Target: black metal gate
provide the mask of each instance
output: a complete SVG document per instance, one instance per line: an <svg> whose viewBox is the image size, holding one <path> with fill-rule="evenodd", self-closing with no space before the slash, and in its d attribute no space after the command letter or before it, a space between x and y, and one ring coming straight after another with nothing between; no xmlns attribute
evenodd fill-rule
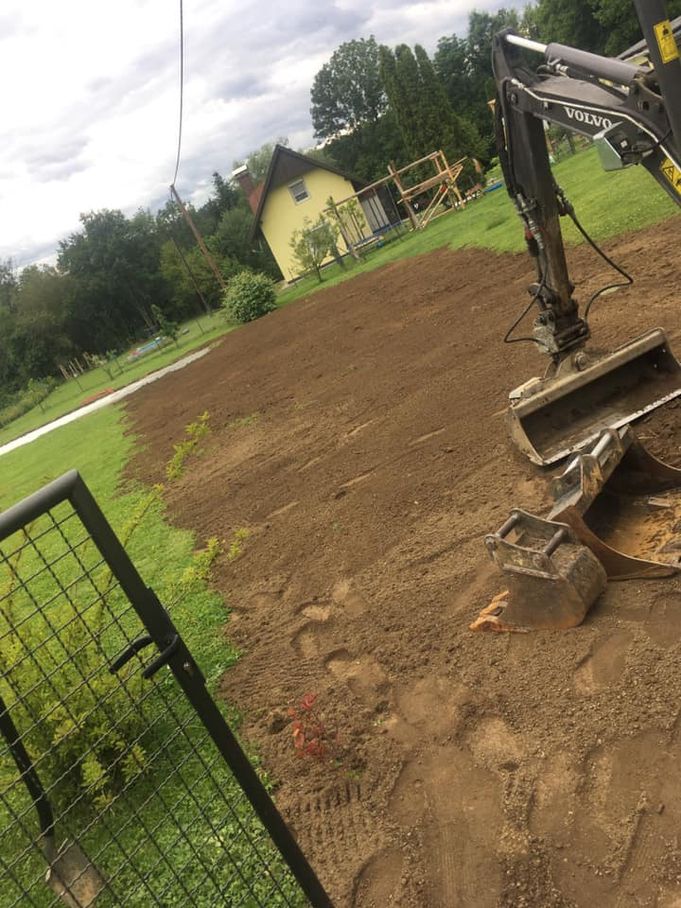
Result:
<svg viewBox="0 0 681 908"><path fill-rule="evenodd" d="M203 676L162 604L144 583L80 476L73 470L0 516L0 906L59 906L266 906L331 905L327 896L205 686Z"/></svg>

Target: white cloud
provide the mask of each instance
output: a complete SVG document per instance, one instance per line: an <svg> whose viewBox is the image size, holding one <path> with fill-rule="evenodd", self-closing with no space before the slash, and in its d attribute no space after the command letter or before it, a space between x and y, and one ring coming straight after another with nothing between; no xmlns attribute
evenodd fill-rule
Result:
<svg viewBox="0 0 681 908"><path fill-rule="evenodd" d="M3 86L3 111L0 155L0 259L11 256L21 265L45 257L58 241L77 229L79 212L108 207L129 211L161 202L173 174L177 139L179 2L171 0L65 0L64 4L4 0L0 25L0 82ZM312 143L308 93L315 73L342 41L371 34L387 44L420 42L432 51L439 36L463 30L470 7L493 9L502 5L496 0L425 0L416 3L405 0L321 0L289 0L279 5L243 0L185 0L185 106L183 154L177 188L188 198L205 199L213 170L229 173L233 160L279 135L288 135L295 147Z"/></svg>

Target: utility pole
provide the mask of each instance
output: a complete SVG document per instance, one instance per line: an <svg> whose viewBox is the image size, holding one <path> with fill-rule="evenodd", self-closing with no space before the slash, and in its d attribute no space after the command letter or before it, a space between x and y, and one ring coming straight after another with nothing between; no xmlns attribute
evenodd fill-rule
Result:
<svg viewBox="0 0 681 908"><path fill-rule="evenodd" d="M193 221L189 212L176 191L174 183L170 187L171 195L177 204L183 216L195 238L201 252L223 291L227 289L227 285L214 259L209 251L201 234Z"/></svg>

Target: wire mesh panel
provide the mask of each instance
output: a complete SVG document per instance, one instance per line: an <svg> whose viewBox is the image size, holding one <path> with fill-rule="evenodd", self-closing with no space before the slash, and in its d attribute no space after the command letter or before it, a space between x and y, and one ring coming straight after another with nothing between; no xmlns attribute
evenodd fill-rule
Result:
<svg viewBox="0 0 681 908"><path fill-rule="evenodd" d="M327 905L331 904L207 691L200 671L152 590L146 588L79 477L73 472L0 517L0 905L132 906L269 906Z"/></svg>

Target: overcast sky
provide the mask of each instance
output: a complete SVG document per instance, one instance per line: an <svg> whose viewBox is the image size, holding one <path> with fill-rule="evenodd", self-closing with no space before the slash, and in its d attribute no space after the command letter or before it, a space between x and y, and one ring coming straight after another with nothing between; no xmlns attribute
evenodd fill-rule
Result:
<svg viewBox="0 0 681 908"><path fill-rule="evenodd" d="M164 203L174 169L177 137L179 90L179 0L2 0L0 7L0 82L4 99L0 131L0 260L12 257L18 266L51 259L59 240L77 229L80 212L108 207L131 213L140 206L155 210ZM465 32L468 10L500 8L498 0L320 0L185 0L185 104L183 150L177 186L181 196L199 202L205 199L213 170L228 176L234 160L280 135L288 136L293 147L309 147L313 141L309 110L309 93L313 77L340 42L373 34L382 44L421 43L432 52L440 35Z"/></svg>

